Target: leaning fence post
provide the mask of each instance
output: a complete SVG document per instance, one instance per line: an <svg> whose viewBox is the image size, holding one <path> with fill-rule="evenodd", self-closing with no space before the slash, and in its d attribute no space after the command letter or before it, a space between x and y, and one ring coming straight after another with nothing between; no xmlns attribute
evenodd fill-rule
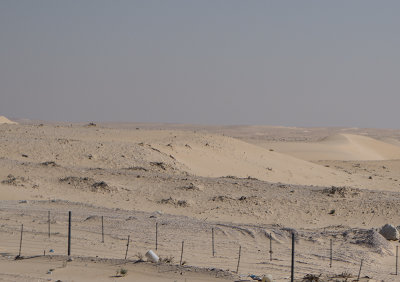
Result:
<svg viewBox="0 0 400 282"><path fill-rule="evenodd" d="M331 238L330 241L330 268L332 268L332 260L333 246L333 242Z"/></svg>
<svg viewBox="0 0 400 282"><path fill-rule="evenodd" d="M72 255L71 254L71 211L69 211L68 232L68 256Z"/></svg>
<svg viewBox="0 0 400 282"><path fill-rule="evenodd" d="M180 260L180 265L182 265L183 254L184 246L184 241L182 241L181 255Z"/></svg>
<svg viewBox="0 0 400 282"><path fill-rule="evenodd" d="M156 236L155 240L156 238L155 244L156 244L155 248L157 251L158 247L158 224L156 221Z"/></svg>
<svg viewBox="0 0 400 282"><path fill-rule="evenodd" d="M20 241L19 252L18 257L21 257L22 241L23 237L23 223L21 226L21 230Z"/></svg>
<svg viewBox="0 0 400 282"><path fill-rule="evenodd" d="M50 236L51 233L50 228L51 221L50 223L51 216L50 215L50 211L48 211L48 236L50 239L51 234Z"/></svg>
<svg viewBox="0 0 400 282"><path fill-rule="evenodd" d="M396 246L396 270L395 275L398 275L398 246Z"/></svg>
<svg viewBox="0 0 400 282"><path fill-rule="evenodd" d="M102 235L102 243L104 243L104 226L103 215L101 218Z"/></svg>
<svg viewBox="0 0 400 282"><path fill-rule="evenodd" d="M272 252L273 254L272 247L272 233L270 233L270 251L269 249L270 257L270 261L272 261Z"/></svg>
<svg viewBox="0 0 400 282"><path fill-rule="evenodd" d="M361 273L363 263L363 259L361 259L361 262L359 271L357 281L359 281Z"/></svg>
<svg viewBox="0 0 400 282"><path fill-rule="evenodd" d="M212 254L213 258L215 254L214 241L214 228L212 228Z"/></svg>
<svg viewBox="0 0 400 282"><path fill-rule="evenodd" d="M296 234L292 233L292 250L291 267L291 282L294 282L294 266L295 250L295 235Z"/></svg>
<svg viewBox="0 0 400 282"><path fill-rule="evenodd" d="M236 273L238 273L240 261L241 255L241 245L239 245L239 251L238 260Z"/></svg>
<svg viewBox="0 0 400 282"><path fill-rule="evenodd" d="M126 244L127 248L126 246L125 261L127 259L127 255L129 246L130 239L130 235L128 235L127 246Z"/></svg>

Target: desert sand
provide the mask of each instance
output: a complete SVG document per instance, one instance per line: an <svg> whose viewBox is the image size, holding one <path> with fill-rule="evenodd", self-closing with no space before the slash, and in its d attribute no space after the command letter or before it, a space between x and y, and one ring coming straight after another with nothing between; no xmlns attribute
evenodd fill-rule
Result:
<svg viewBox="0 0 400 282"><path fill-rule="evenodd" d="M291 236L295 233L296 243L295 278L300 282L307 275L321 275L320 281L352 281L356 279L363 259L362 281L395 281L395 252L398 241L388 241L376 231L385 224L400 225L400 145L400 130L344 128L296 128L265 126L214 126L130 123L99 123L75 124L26 121L14 124L4 117L0 119L0 281L223 281L252 280L249 275L271 275L274 281L286 281L290 278ZM72 261L67 261L68 210L72 212ZM144 254L151 249L165 260L157 264L147 262ZM20 260L13 260L19 253L21 224L24 229ZM122 268L128 271L123 278L115 274ZM182 242L184 241L183 266L180 266ZM333 244L332 263L330 268L330 240ZM241 249L240 266L237 274L239 245ZM214 256L212 249L212 230L214 230ZM155 237L156 223L158 232L157 251ZM128 234L130 238L130 245L126 253ZM104 242L101 233L103 216ZM48 217L50 211L50 237Z"/></svg>
<svg viewBox="0 0 400 282"><path fill-rule="evenodd" d="M0 116L0 124L17 124L17 122L12 121L7 118L3 116Z"/></svg>
<svg viewBox="0 0 400 282"><path fill-rule="evenodd" d="M338 160L345 161L360 160L364 161L373 160L393 160L400 159L400 146L397 144L391 144L388 142L381 141L365 136L350 134L338 134L336 135L330 136L318 142L300 143L302 142L277 142L264 144L280 152L302 159L311 161L326 160Z"/></svg>

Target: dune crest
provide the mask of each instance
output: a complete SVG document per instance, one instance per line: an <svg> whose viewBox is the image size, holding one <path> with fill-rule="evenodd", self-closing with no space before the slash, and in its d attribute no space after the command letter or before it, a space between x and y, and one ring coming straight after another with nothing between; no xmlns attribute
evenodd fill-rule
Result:
<svg viewBox="0 0 400 282"><path fill-rule="evenodd" d="M278 151L307 161L328 160L339 160L346 161L357 160L361 161L374 160L391 160L400 159L400 147L393 142L385 142L369 137L360 135L348 134L335 134L337 135L330 136L319 142L302 143L298 142L276 142L272 144L264 144L264 147L268 145Z"/></svg>
<svg viewBox="0 0 400 282"><path fill-rule="evenodd" d="M0 124L17 124L17 122L14 122L10 120L4 116L0 116Z"/></svg>
<svg viewBox="0 0 400 282"><path fill-rule="evenodd" d="M251 177L266 181L305 185L329 185L332 183L343 185L352 185L352 180L347 176L337 171L306 161L287 155L259 147L230 137L184 133L178 140L167 145L163 144L151 144L158 150L173 157L179 163L181 169L195 175L206 177L222 177L231 176L241 178Z"/></svg>
<svg viewBox="0 0 400 282"><path fill-rule="evenodd" d="M336 146L341 146L343 150L357 158L361 160L381 160L400 159L400 148L392 144L387 143L370 137L360 135L346 134L341 134L343 139L337 142Z"/></svg>

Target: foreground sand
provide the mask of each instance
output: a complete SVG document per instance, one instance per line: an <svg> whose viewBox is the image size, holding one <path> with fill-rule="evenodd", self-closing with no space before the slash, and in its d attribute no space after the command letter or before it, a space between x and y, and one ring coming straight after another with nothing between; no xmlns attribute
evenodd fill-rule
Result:
<svg viewBox="0 0 400 282"><path fill-rule="evenodd" d="M306 129L263 127L203 127L186 125L126 124L33 124L0 124L0 237L1 243L0 278L6 281L48 279L67 281L133 279L140 281L208 281L212 279L234 280L253 274L272 274L276 281L286 281L290 274L291 232L296 233L296 276L299 280L307 274L323 274L332 277L345 273L357 276L361 259L365 261L362 274L379 280L394 281L396 242L388 242L372 229L387 223L399 224L400 147L396 143L400 135L398 131L347 129ZM155 266L148 263L132 264L149 249L155 249L155 226L157 222L160 234L158 254L162 257L174 257L174 263ZM55 265L64 264L66 251L67 212L73 212L73 261L58 269ZM23 222L25 231L22 256L41 256L45 250L48 256L16 261L11 260L18 254L20 229ZM174 266L180 259L181 243L185 240L184 259L188 267L181 276L181 268ZM121 263L128 269L128 276L123 278L112 277ZM132 239L127 263L118 260L124 257L128 234ZM329 245L332 238L334 246L333 266L329 268ZM51 239L47 233L47 211L51 212ZM105 221L105 243L101 242L101 215ZM236 271L239 245L243 248L238 276ZM216 254L212 257L211 236L214 228ZM270 237L273 245L273 260L269 256ZM53 258L48 257L50 248L54 250Z"/></svg>
<svg viewBox="0 0 400 282"><path fill-rule="evenodd" d="M229 279L218 277L211 271L208 272L196 269L166 266L157 266L146 263L133 263L124 261L112 260L105 260L93 258L80 258L70 262L64 257L55 256L51 257L38 257L26 258L23 260L0 259L0 263L4 270L0 275L0 281L100 281L148 281L152 282L173 281L194 281L198 282L213 281L232 281L232 277ZM127 272L124 276L118 272L124 268Z"/></svg>

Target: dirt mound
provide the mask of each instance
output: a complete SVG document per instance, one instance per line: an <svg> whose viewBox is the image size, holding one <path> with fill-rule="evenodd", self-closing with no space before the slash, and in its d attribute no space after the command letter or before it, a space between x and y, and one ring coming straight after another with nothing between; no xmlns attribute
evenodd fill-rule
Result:
<svg viewBox="0 0 400 282"><path fill-rule="evenodd" d="M359 230L354 232L353 242L356 244L364 245L371 248L373 251L382 255L393 255L392 246L384 237L375 230L374 229L371 229L367 230Z"/></svg>

